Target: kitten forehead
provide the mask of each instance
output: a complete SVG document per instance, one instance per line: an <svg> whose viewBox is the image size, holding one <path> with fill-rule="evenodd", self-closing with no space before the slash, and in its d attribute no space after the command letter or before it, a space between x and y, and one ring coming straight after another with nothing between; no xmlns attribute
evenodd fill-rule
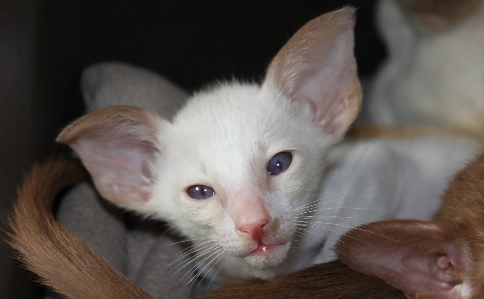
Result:
<svg viewBox="0 0 484 299"><path fill-rule="evenodd" d="M218 86L216 90L196 94L178 114L174 120L175 127L179 129L177 133L186 138L207 138L211 140L237 142L243 149L247 143L268 144L267 139L275 135L286 136L290 139L296 139L301 133L301 127L313 127L311 113L296 113L290 101L281 94L274 90L261 90L259 86L234 82Z"/></svg>
<svg viewBox="0 0 484 299"><path fill-rule="evenodd" d="M226 184L240 184L242 180L246 182L259 180L258 176L266 174L266 162L276 153L283 150L294 150L302 146L307 146L308 141L317 142L314 137L314 127L310 116L303 113L295 113L289 99L285 98L275 91L270 92L261 90L259 86L239 83L230 83L222 85L213 91L196 94L174 119L173 134L169 139L177 141L172 144L174 148L168 151L174 154L182 165L189 163L191 168L202 176L206 176L200 167L204 162L210 169L206 169L210 180L222 181Z"/></svg>
<svg viewBox="0 0 484 299"><path fill-rule="evenodd" d="M210 126L217 125L228 129L235 126L227 126L230 124L243 122L247 123L250 120L257 119L258 112L264 109L269 109L274 107L270 100L265 101L261 96L260 89L257 85L243 84L234 82L226 84L220 85L215 89L195 94L185 107L179 112L174 121L175 124L182 123L184 127L192 129L200 129L200 123Z"/></svg>

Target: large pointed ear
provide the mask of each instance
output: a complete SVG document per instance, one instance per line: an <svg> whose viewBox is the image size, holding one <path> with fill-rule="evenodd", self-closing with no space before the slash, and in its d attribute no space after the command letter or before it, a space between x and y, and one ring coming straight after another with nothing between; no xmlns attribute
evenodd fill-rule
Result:
<svg viewBox="0 0 484 299"><path fill-rule="evenodd" d="M269 67L263 87L277 90L290 99L299 107L307 105L313 110L314 120L326 133L341 137L355 118L360 109L362 96L360 84L357 75L357 67L353 51L354 45L355 10L350 8L345 8L340 10L325 14L311 21L302 27L285 45L274 58Z"/></svg>
<svg viewBox="0 0 484 299"><path fill-rule="evenodd" d="M378 277L395 287L403 291L410 298L461 298L464 275L464 255L460 250L459 244L448 242L443 230L437 223L412 220L392 220L372 223L353 229L341 238L335 249L340 259L351 268L360 272Z"/></svg>
<svg viewBox="0 0 484 299"><path fill-rule="evenodd" d="M153 168L157 154L160 150L158 135L168 124L153 112L141 108L129 106L113 106L95 111L80 118L64 129L58 137L57 141L69 144L80 157L83 163L92 176L95 184L101 195L119 206L134 210L142 210L143 206L150 197L155 180Z"/></svg>

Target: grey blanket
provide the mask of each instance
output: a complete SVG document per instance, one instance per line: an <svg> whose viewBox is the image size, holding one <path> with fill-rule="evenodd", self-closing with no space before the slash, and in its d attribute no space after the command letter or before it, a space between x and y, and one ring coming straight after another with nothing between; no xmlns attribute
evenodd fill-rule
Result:
<svg viewBox="0 0 484 299"><path fill-rule="evenodd" d="M167 234L167 227L162 223L147 220L117 208L101 198L91 184L83 183L72 189L61 201L57 215L58 221L102 254L113 266L121 271L132 281L156 298L187 298L193 296L194 292L201 289L197 282L187 283L191 278L190 266L185 267L185 271L176 272L174 263L190 262L186 258L178 260L183 249L177 237ZM188 97L188 93L182 90L166 79L150 71L125 64L113 62L98 64L90 67L83 72L81 80L81 87L88 112L112 105L133 105L151 109L159 113L162 117L171 118ZM47 298L56 298L56 294L47 294Z"/></svg>

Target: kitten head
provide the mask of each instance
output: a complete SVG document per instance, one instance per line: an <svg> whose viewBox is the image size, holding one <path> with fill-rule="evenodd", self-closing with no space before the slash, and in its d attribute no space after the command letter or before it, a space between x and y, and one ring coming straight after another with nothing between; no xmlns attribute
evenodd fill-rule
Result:
<svg viewBox="0 0 484 299"><path fill-rule="evenodd" d="M194 95L171 123L144 109L126 106L115 106L96 111L81 118L65 129L57 139L71 145L92 175L97 188L104 197L120 206L170 222L177 230L191 239L197 252L206 263L225 264L220 271L239 277L253 276L266 279L286 258L295 233L296 222L295 218L296 210L317 196L321 182L326 149L339 140L357 115L361 102L361 89L358 81L353 50L354 10L343 9L312 20L296 33L272 60L263 85L230 83Z"/></svg>

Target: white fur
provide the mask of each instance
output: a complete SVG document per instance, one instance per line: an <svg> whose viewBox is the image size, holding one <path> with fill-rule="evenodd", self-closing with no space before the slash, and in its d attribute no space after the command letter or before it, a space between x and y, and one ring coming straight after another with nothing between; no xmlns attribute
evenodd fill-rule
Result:
<svg viewBox="0 0 484 299"><path fill-rule="evenodd" d="M291 245L291 239L294 228L294 209L316 196L324 164L322 159L332 139L321 134L313 124L309 113L296 113L287 98L276 93L267 93L256 86L236 83L221 86L214 92L198 93L176 117L168 133L160 137L160 142L164 147L158 167L159 178L146 209L153 212L162 219L167 219L186 236L198 243L204 242L208 239L215 241L234 257L225 262L235 266L225 267L243 273L245 269L250 275L265 279L275 276L274 269L256 270L270 264L278 265ZM273 219L281 219L278 233L265 235L263 241L270 244L287 243L279 253L266 259L243 258L257 247L257 243L240 238L234 225L234 216L230 208L241 194L249 196L262 198ZM266 164L275 154L283 151L290 151L294 154L291 166L283 175L267 176ZM216 190L216 195L208 200L194 200L185 193L186 188L195 184L207 185ZM236 276L241 274L229 273Z"/></svg>
<svg viewBox="0 0 484 299"><path fill-rule="evenodd" d="M338 161L331 165L326 174L322 172L325 166L324 157L332 140L321 135L305 115L297 114L285 98L275 93L265 93L256 86L236 83L230 83L216 90L195 95L177 116L171 128L159 137L163 150L157 168L159 175L152 197L145 208L158 218L166 220L196 244L204 245L209 239L214 247L202 246L203 250L214 252L199 266L206 275L228 275L233 277L271 279L278 275L294 271L314 263L325 262L336 258L332 248L342 234L355 226L372 221L395 218L430 219L439 206L439 200L452 176L474 157L479 149L474 145L459 141L435 138L421 138L414 141L396 141L380 140L345 143L332 149L330 153L339 156ZM262 197L273 219L278 219L282 222L276 233L264 235L265 243L286 243L285 247L266 257L243 257L257 247L256 243L240 238L234 225L234 220L229 207L240 193ZM289 170L278 176L266 177L266 165L271 156L282 151L292 151L295 157ZM217 193L213 198L198 201L186 196L185 189L194 184L202 184L213 187ZM306 221L305 216L310 216L310 223L297 225L298 221ZM315 200L309 208L304 206ZM298 234L307 229L302 236Z"/></svg>
<svg viewBox="0 0 484 299"><path fill-rule="evenodd" d="M387 219L414 219L429 220L438 209L441 197L444 193L451 178L479 153L481 149L469 143L434 137L423 137L413 140L390 140L380 139L340 145L332 149L332 154L343 154L328 172L324 180L321 195L322 200L314 213L314 220L303 247L314 248L323 247L313 263L327 262L336 258L332 249L341 235L349 229L367 223ZM321 239L315 238L318 234Z"/></svg>
<svg viewBox="0 0 484 299"><path fill-rule="evenodd" d="M360 105L361 91L357 77L353 49L354 10L344 9L315 19L303 27L274 58L263 84L224 83L212 90L196 93L170 123L145 110L132 107L113 107L84 117L67 127L58 139L73 146L92 175L102 195L117 204L168 222L193 244L184 254L191 256L196 268L174 261L175 271L184 271L192 278L199 272L210 281L216 277L272 279L278 275L298 270L313 263L333 259L332 248L339 235L357 225L376 220L409 216L427 218L437 209L438 199L450 177L478 151L474 145L452 140L434 140L420 139L413 142L380 140L334 146L354 119ZM292 162L287 170L277 175L268 175L267 163L279 152L292 152ZM212 197L200 200L189 197L186 190L193 185L204 185L216 191ZM254 221L265 226L256 228L257 237L250 237L241 227ZM272 250L262 255L253 250L270 245ZM133 191L128 198L117 186ZM146 186L149 190L137 195L136 188ZM139 176L145 176L147 180L140 183Z"/></svg>
<svg viewBox="0 0 484 299"><path fill-rule="evenodd" d="M469 15L452 26L434 34L422 34L414 29L395 1L385 0L379 2L378 13L378 26L387 45L389 57L377 74L365 100L365 119L387 125L406 124L416 124L433 125L471 130L479 132L483 131L484 98L484 7L482 3Z"/></svg>

